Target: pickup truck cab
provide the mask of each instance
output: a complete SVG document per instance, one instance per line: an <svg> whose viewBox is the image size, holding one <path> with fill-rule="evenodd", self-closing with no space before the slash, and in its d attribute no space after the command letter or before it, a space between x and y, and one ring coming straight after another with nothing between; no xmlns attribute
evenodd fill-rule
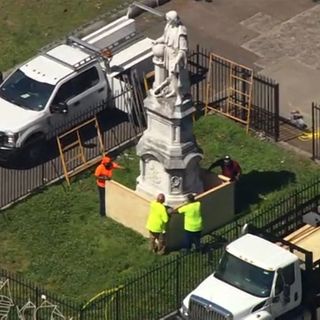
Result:
<svg viewBox="0 0 320 320"><path fill-rule="evenodd" d="M19 152L24 151L23 157L35 160L40 156L44 145L43 141L47 140L78 124L79 119L83 120L85 115L93 115L101 110L102 101L105 108L115 106L110 102L114 94L119 94L119 89L122 85L119 74L134 68L146 68L145 72L149 72L152 65L152 39L136 37L135 20L123 17L99 29L81 39L73 37L68 38L67 42L59 45L34 57L14 70L0 85L0 158L9 159L13 157ZM107 58L103 53L106 49L114 51ZM118 65L111 63L114 59ZM141 78L142 83L142 72L140 72Z"/></svg>
<svg viewBox="0 0 320 320"><path fill-rule="evenodd" d="M50 136L50 132L56 132L59 127L63 128L77 116L87 112L89 106L93 106L108 98L108 88L105 75L97 61L93 61L80 70L76 70L72 67L90 56L81 50L67 45L61 45L31 60L13 72L2 84L0 88L0 151L9 153L21 148ZM68 63L63 64L56 60L63 58L65 62L68 56ZM38 155L30 154L31 158ZM34 148L33 152L38 152Z"/></svg>

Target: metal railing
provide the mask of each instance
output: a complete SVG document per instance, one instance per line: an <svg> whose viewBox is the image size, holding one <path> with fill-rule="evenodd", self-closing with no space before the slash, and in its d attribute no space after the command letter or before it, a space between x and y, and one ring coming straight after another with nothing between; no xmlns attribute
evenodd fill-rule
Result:
<svg viewBox="0 0 320 320"><path fill-rule="evenodd" d="M313 102L312 105L312 132L307 135L311 135L312 145L312 159L315 160L320 160L320 108L318 104Z"/></svg>
<svg viewBox="0 0 320 320"><path fill-rule="evenodd" d="M209 69L210 57L211 52L204 48L197 46L190 54L189 61L192 86L192 95L196 104L199 114L203 113L204 103L207 97L209 104L218 108L223 107L227 102L230 92L230 64L223 58L214 60L214 68L212 69L211 76L215 81L207 78ZM277 142L279 138L279 84L273 80L260 74L254 73L253 78L252 99L250 115L250 121L249 128L255 131L262 132ZM210 82L210 88L207 87ZM205 96L209 92L209 96Z"/></svg>

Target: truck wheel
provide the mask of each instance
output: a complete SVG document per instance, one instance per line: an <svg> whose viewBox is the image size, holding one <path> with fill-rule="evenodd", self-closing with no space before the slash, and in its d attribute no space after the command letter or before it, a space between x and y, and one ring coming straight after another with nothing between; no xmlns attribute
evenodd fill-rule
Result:
<svg viewBox="0 0 320 320"><path fill-rule="evenodd" d="M27 142L24 153L24 157L23 158L30 164L38 164L44 161L46 159L44 159L46 155L46 144L44 139L40 137L36 137L31 140Z"/></svg>

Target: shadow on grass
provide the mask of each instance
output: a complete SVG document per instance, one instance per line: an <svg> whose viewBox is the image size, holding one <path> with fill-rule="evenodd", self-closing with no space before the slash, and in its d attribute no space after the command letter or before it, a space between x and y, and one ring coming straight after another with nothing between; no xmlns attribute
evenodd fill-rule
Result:
<svg viewBox="0 0 320 320"><path fill-rule="evenodd" d="M235 193L235 209L236 213L242 213L248 209L252 204L256 204L263 200L265 195L280 189L289 184L295 182L295 174L289 171L284 170L280 171L264 171L262 172L254 170L246 174L243 174L240 179L236 186Z"/></svg>

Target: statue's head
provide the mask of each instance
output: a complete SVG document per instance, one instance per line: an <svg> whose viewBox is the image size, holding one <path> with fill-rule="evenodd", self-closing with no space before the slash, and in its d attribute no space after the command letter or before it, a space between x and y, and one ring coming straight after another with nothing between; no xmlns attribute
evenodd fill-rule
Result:
<svg viewBox="0 0 320 320"><path fill-rule="evenodd" d="M166 17L167 22L171 24L177 24L179 21L180 20L178 15L176 11L172 10L172 11L167 12L165 17Z"/></svg>

